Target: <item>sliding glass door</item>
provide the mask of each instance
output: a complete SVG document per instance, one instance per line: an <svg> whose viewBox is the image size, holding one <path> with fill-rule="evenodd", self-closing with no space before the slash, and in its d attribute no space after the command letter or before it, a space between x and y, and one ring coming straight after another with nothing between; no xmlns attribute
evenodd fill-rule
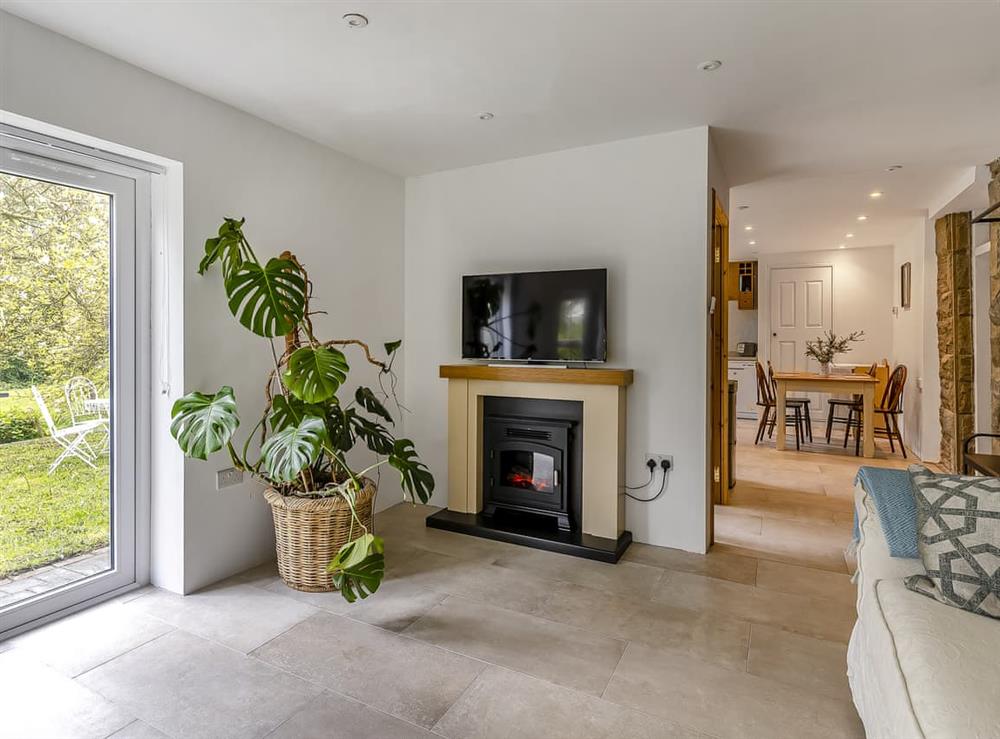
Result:
<svg viewBox="0 0 1000 739"><path fill-rule="evenodd" d="M139 202L148 208L149 176L145 172L0 134L0 634L134 583L136 576L136 500L143 483L137 439L137 400L144 386L136 359L139 351L137 315L146 315L137 297L137 244L147 244L148 216L136 210Z"/></svg>

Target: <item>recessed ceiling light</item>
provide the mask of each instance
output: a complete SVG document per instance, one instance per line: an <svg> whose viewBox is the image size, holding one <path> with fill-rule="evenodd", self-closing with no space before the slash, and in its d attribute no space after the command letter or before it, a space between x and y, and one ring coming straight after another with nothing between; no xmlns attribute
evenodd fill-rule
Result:
<svg viewBox="0 0 1000 739"><path fill-rule="evenodd" d="M887 167L886 171L889 172L894 172L899 170L903 168L903 167L904 166L896 164L898 165L892 165L888 167Z"/></svg>
<svg viewBox="0 0 1000 739"><path fill-rule="evenodd" d="M851 233L846 233L845 236L845 238L853 238L855 234Z"/></svg>
<svg viewBox="0 0 1000 739"><path fill-rule="evenodd" d="M347 13L342 16L342 18L350 28L357 29L366 27L370 22L367 17L359 13Z"/></svg>
<svg viewBox="0 0 1000 739"><path fill-rule="evenodd" d="M718 60L708 60L698 64L698 69L702 71L715 71L719 69L722 65L722 61Z"/></svg>
<svg viewBox="0 0 1000 739"><path fill-rule="evenodd" d="M857 221L862 222L867 220L868 219L867 215L860 215L858 216L857 217Z"/></svg>
<svg viewBox="0 0 1000 739"><path fill-rule="evenodd" d="M749 232L753 230L753 226L751 225L746 225L745 227L744 225L744 230Z"/></svg>
<svg viewBox="0 0 1000 739"><path fill-rule="evenodd" d="M878 199L882 197L883 193L880 191L872 191L869 195L870 198L874 199Z"/></svg>
<svg viewBox="0 0 1000 739"><path fill-rule="evenodd" d="M478 115L479 120L486 121L492 120L496 116L491 112L483 112Z"/></svg>
<svg viewBox="0 0 1000 739"><path fill-rule="evenodd" d="M755 244L758 243L754 240L752 240L747 243L751 246L757 245Z"/></svg>
<svg viewBox="0 0 1000 739"><path fill-rule="evenodd" d="M840 244L839 247L841 249L845 249L846 247L846 245L844 244Z"/></svg>

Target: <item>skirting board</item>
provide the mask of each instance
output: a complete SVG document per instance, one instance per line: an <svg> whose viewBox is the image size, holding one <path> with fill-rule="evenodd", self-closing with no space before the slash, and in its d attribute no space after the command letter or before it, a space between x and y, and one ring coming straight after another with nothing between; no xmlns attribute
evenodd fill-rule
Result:
<svg viewBox="0 0 1000 739"><path fill-rule="evenodd" d="M617 563L632 541L631 532L626 530L616 540L575 532L544 531L511 523L495 521L481 514L461 513L444 509L427 517L426 522L427 527L470 535L610 563Z"/></svg>

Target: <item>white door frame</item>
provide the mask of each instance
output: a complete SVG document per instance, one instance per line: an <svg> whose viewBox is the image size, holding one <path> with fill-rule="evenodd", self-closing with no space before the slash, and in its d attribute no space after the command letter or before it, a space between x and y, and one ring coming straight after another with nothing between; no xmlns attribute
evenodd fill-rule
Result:
<svg viewBox="0 0 1000 739"><path fill-rule="evenodd" d="M4 126L0 131L0 167L11 173L112 195L111 313L112 443L111 569L73 582L0 610L0 638L7 636L148 581L150 457L149 442L150 354L150 290L152 201L150 171L22 137Z"/></svg>

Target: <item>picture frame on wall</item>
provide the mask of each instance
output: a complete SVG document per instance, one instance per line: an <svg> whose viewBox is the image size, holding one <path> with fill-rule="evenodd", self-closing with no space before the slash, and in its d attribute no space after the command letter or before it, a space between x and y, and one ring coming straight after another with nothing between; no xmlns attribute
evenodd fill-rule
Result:
<svg viewBox="0 0 1000 739"><path fill-rule="evenodd" d="M911 262L906 262L901 265L900 270L900 304L903 309L910 309L911 305Z"/></svg>

